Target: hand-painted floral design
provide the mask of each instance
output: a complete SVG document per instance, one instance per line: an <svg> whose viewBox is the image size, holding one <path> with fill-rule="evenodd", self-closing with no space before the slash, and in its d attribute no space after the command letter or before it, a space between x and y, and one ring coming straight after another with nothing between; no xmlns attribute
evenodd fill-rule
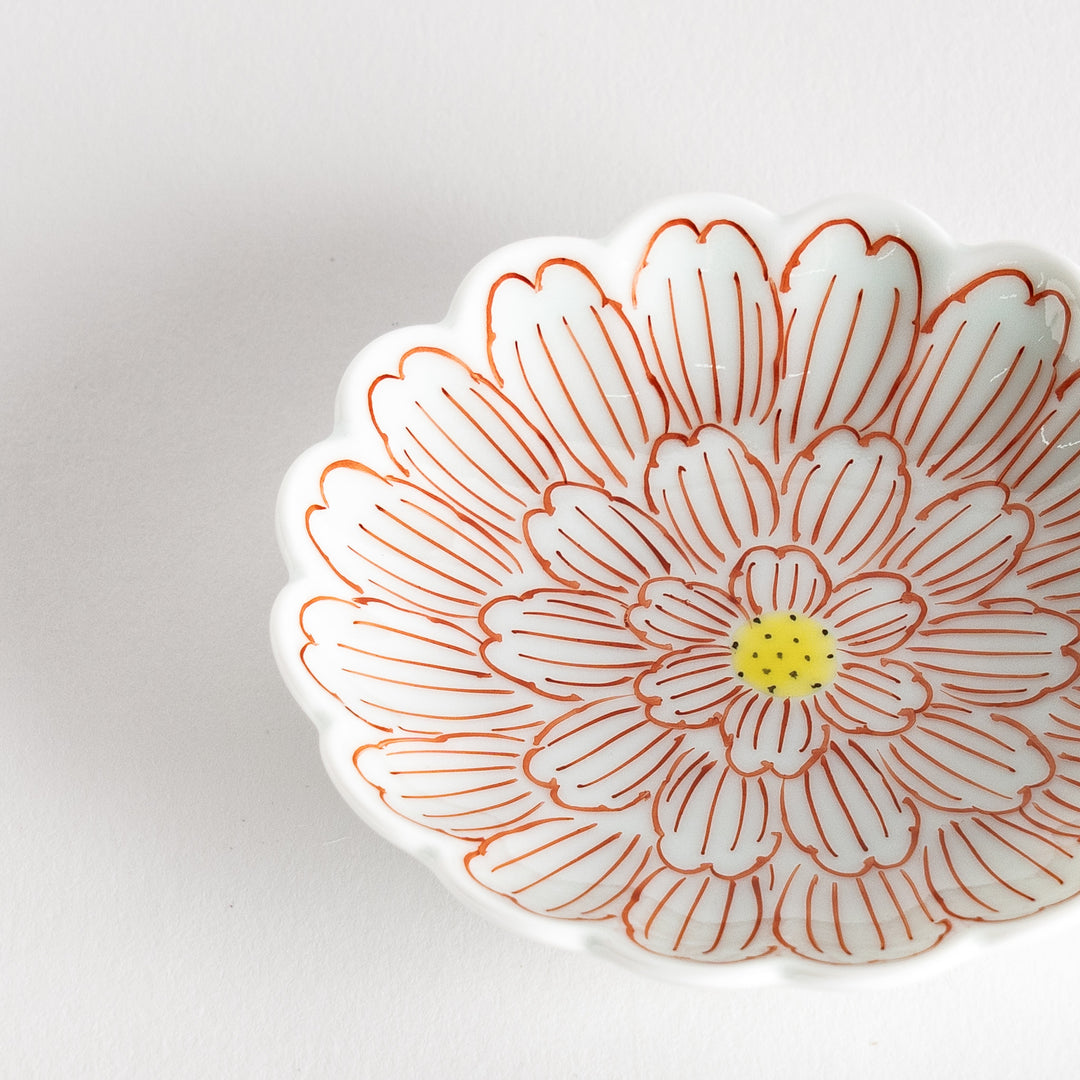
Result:
<svg viewBox="0 0 1080 1080"><path fill-rule="evenodd" d="M619 276L613 259L536 258L489 277L483 302L461 308L469 347L411 346L371 378L361 410L382 438L380 454L327 457L306 518L309 540L343 584L303 604L302 666L356 728L355 770L391 813L451 838L464 880L542 917L586 921L628 949L715 963L786 953L837 964L901 958L925 951L965 923L1025 916L1080 892L1080 390L1067 347L1074 287L1032 266L969 266L922 226L882 234L838 216L799 233L717 217L667 219L643 238L636 263Z"/></svg>

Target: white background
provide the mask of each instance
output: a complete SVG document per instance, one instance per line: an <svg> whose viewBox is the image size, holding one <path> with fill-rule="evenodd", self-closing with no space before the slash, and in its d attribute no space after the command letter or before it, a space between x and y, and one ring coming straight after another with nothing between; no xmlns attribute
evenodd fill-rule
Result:
<svg viewBox="0 0 1080 1080"><path fill-rule="evenodd" d="M1045 3L513 2L24 2L8 0L0 26L0 1073L12 1077L994 1077L1070 1075L1080 981L1080 927L1065 923L919 985L869 992L792 989L706 991L669 986L507 934L459 905L429 873L355 820L322 772L313 728L287 694L269 655L267 612L285 576L272 529L275 491L291 459L330 431L335 386L354 352L391 327L440 319L463 273L491 248L535 234L603 235L653 199L690 190L727 191L785 212L848 190L909 200L963 241L1026 240L1080 261L1080 145L1076 133L1080 7Z"/></svg>

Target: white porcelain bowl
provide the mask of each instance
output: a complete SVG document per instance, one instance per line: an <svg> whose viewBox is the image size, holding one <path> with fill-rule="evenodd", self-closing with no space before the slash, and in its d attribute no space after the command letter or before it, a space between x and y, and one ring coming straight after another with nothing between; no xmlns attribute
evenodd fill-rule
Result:
<svg viewBox="0 0 1080 1080"><path fill-rule="evenodd" d="M1080 378L1068 327L1078 294L1077 270L1062 260L1014 246L957 247L928 220L897 204L851 197L784 218L732 198L690 197L644 211L605 242L553 238L520 243L491 255L467 277L444 323L392 332L362 351L342 380L334 433L294 464L281 491L278 522L291 577L273 612L273 646L290 690L319 727L328 772L361 817L395 843L424 859L456 892L508 926L563 946L587 946L666 978L758 984L791 975L924 971L908 958L957 956L1080 890Z"/></svg>

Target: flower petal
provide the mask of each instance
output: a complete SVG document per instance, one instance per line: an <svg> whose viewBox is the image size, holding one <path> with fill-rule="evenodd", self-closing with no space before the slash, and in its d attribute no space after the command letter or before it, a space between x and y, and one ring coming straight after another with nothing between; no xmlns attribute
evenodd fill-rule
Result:
<svg viewBox="0 0 1080 1080"><path fill-rule="evenodd" d="M466 871L482 886L507 897L528 910L555 917L578 919L610 917L618 912L617 902L629 895L638 880L655 867L653 850L640 831L606 826L590 818L565 816L532 822L489 839L465 858Z"/></svg>
<svg viewBox="0 0 1080 1080"><path fill-rule="evenodd" d="M1074 370L1057 390L1037 424L1029 425L1029 433L1017 442L1015 451L1004 468L1002 480L1036 512L1041 524L1058 526L1066 516L1075 522L1077 487L1074 479L1080 460L1080 372L1073 364Z"/></svg>
<svg viewBox="0 0 1080 1080"><path fill-rule="evenodd" d="M615 593L635 595L642 583L650 578L693 573L690 564L660 525L652 518L626 500L612 497L600 489L573 484L561 484L550 488L544 496L544 508L532 511L525 516L525 536L537 558L552 577L572 588L595 587Z"/></svg>
<svg viewBox="0 0 1080 1080"><path fill-rule="evenodd" d="M927 622L907 647L922 669L934 672L943 690L956 700L981 706L1004 707L1035 701L1075 680L1080 669L1080 658L1072 647L1080 640L1080 628L1074 620L1042 608L1025 599L1000 599L981 602L977 608L944 615Z"/></svg>
<svg viewBox="0 0 1080 1080"><path fill-rule="evenodd" d="M660 838L659 853L667 865L680 872L692 873L705 868L723 877L738 877L750 873L764 865L775 853L782 835L776 810L776 795L765 776L747 777L724 765L708 752L690 752L684 756L664 784L654 804L654 817Z"/></svg>
<svg viewBox="0 0 1080 1080"><path fill-rule="evenodd" d="M546 440L496 387L447 353L428 349L411 351L403 357L398 374L379 377L370 390L370 412L393 460L404 472L463 510L470 517L503 534L513 534L524 510L535 503L550 484L563 478L563 473Z"/></svg>
<svg viewBox="0 0 1080 1080"><path fill-rule="evenodd" d="M1074 689L1057 699L1051 699L1043 721L1038 730L1041 740L1054 759L1054 774L1046 784L1033 791L1029 802L1021 813L1038 828L1073 836L1080 836L1080 694Z"/></svg>
<svg viewBox="0 0 1080 1080"><path fill-rule="evenodd" d="M543 263L532 280L513 273L503 276L493 285L488 304L489 358L503 390L549 440L560 460L583 471L590 482L602 485L612 481L623 486L642 467L635 464L667 426L667 409L654 378L647 372L641 348L619 305L604 295L595 279L583 266L562 258Z"/></svg>
<svg viewBox="0 0 1080 1080"><path fill-rule="evenodd" d="M304 607L300 621L309 641L301 653L303 663L316 681L342 702L348 710L381 729L441 734L449 728L469 726L474 730L506 729L549 717L535 717L530 696L488 669L479 656L479 640L447 621L372 600L348 601L321 597Z"/></svg>
<svg viewBox="0 0 1080 1080"><path fill-rule="evenodd" d="M464 838L481 839L520 824L547 807L547 801L521 772L521 759L530 744L518 735L455 734L433 739L396 739L359 749L354 757L355 766L366 781L380 790L384 803L400 815L430 828Z"/></svg>
<svg viewBox="0 0 1080 1080"><path fill-rule="evenodd" d="M1028 588L1036 591L1055 607L1074 615L1080 615L1080 487L1076 482L1076 466L1080 456L1080 417L1075 417L1062 428L1060 419L1056 417L1039 427L1036 444L1043 447L1043 457L1034 462L1018 475L1016 481L1036 515L1040 526L1038 542L1028 545L1021 556L1017 573ZM1076 383L1060 406L1060 411L1080 409L1080 383Z"/></svg>
<svg viewBox="0 0 1080 1080"><path fill-rule="evenodd" d="M873 870L861 877L833 877L808 862L797 868L785 883L776 909L774 932L794 952L809 959L842 964L901 959L921 953L936 945L950 928L924 884L903 868Z"/></svg>
<svg viewBox="0 0 1080 1080"><path fill-rule="evenodd" d="M918 465L932 474L969 479L995 466L1012 447L1021 442L1029 425L1037 418L1053 387L1056 365L1068 331L1070 313L1064 297L1056 291L1035 292L1030 280L1017 270L998 270L983 275L952 296L929 317L921 336L911 376L898 404L892 433L910 449Z"/></svg>
<svg viewBox="0 0 1080 1080"><path fill-rule="evenodd" d="M765 910L765 890L758 875L734 879L719 879L707 873L685 875L664 866L638 887L633 901L625 911L624 920L630 938L644 948L655 953L717 963L732 962L764 955L775 948Z"/></svg>
<svg viewBox="0 0 1080 1080"><path fill-rule="evenodd" d="M761 251L742 227L730 221L713 221L700 230L686 219L667 223L653 236L634 281L634 304L644 321L643 337L647 337L675 412L675 421L690 429L709 422L736 423L751 416L761 417L771 406L775 389L776 365L782 330L778 300Z"/></svg>
<svg viewBox="0 0 1080 1080"><path fill-rule="evenodd" d="M745 775L752 776L770 769L782 777L797 776L809 767L825 749L828 739L828 723L812 705L813 698L776 698L750 691L730 703L721 719L721 731L728 747L727 756L732 767Z"/></svg>
<svg viewBox="0 0 1080 1080"><path fill-rule="evenodd" d="M1005 478L1012 490L1034 513L1039 525L1037 542L1025 546L1016 572L1027 588L1036 592L1055 608L1073 615L1080 615L1080 486L1076 482L1080 460L1080 372L1074 371L1063 393L1047 407L1047 415L1031 426L1031 434L1024 439L1005 470Z"/></svg>
<svg viewBox="0 0 1080 1080"><path fill-rule="evenodd" d="M627 615L628 624L645 641L664 648L680 648L695 644L708 644L728 638L733 627L747 618L730 597L718 588L698 582L690 583L672 578L657 578L647 583L640 592L638 603L630 608Z"/></svg>
<svg viewBox="0 0 1080 1080"><path fill-rule="evenodd" d="M1015 567L1034 530L1034 516L1025 505L1009 501L1009 490L995 482L970 485L935 501L915 516L918 525L911 528L890 553L888 561L916 583L923 594L941 602L955 603L971 600L983 595Z"/></svg>
<svg viewBox="0 0 1080 1080"><path fill-rule="evenodd" d="M863 228L852 220L827 221L799 245L784 271L781 282L781 299L787 327L782 365L783 379L779 403L782 424L792 443L834 424L852 424L863 430L882 414L892 394L897 374L907 368L920 315L921 283L915 254L905 242L891 235L872 241Z"/></svg>
<svg viewBox="0 0 1080 1080"><path fill-rule="evenodd" d="M920 821L911 799L899 797L876 758L857 739L845 738L842 742L834 739L812 768L784 784L782 801L784 822L793 841L825 869L841 875L863 875L871 866L890 867L906 861L913 849Z"/></svg>
<svg viewBox="0 0 1080 1080"><path fill-rule="evenodd" d="M821 709L835 726L849 732L874 735L893 734L906 730L929 704L932 696L932 687L918 671L906 663L889 659L880 659L867 663L848 660L842 663L832 684L817 694Z"/></svg>
<svg viewBox="0 0 1080 1080"><path fill-rule="evenodd" d="M1030 730L1003 716L982 716L965 709L937 704L921 716L915 726L889 741L882 753L884 763L894 777L925 804L949 811L973 811L1001 812L1016 808L1026 802L1029 789L1044 782L1053 770L1052 757Z"/></svg>
<svg viewBox="0 0 1080 1080"><path fill-rule="evenodd" d="M791 462L780 491L790 509L793 541L809 546L841 567L850 562L849 573L866 564L894 535L908 502L911 482L905 464L904 451L895 441L881 434L861 435L848 428L834 428L821 435Z"/></svg>
<svg viewBox="0 0 1080 1080"><path fill-rule="evenodd" d="M862 575L848 580L833 592L831 605L823 614L832 629L843 652L858 656L872 656L890 652L908 640L923 620L927 609L924 601L912 592L906 579L898 575L881 573Z"/></svg>
<svg viewBox="0 0 1080 1080"><path fill-rule="evenodd" d="M646 477L646 493L650 509L670 520L681 545L707 569L713 571L723 562L735 558L739 549L759 538L770 535L777 526L779 507L777 494L764 464L735 436L715 426L699 428L692 436L668 435L656 444Z"/></svg>
<svg viewBox="0 0 1080 1080"><path fill-rule="evenodd" d="M812 554L800 548L787 546L779 548L758 547L748 550L732 570L729 587L730 594L748 611L754 613L791 611L811 615L820 610L831 591L831 583L825 570Z"/></svg>
<svg viewBox="0 0 1080 1080"><path fill-rule="evenodd" d="M451 504L407 482L378 475L356 462L337 462L325 471L322 482L323 505L313 506L308 513L308 530L314 544L337 574L356 590L439 615L472 615L520 565L510 544L465 516Z"/></svg>
<svg viewBox="0 0 1080 1080"><path fill-rule="evenodd" d="M539 693L558 698L572 699L601 690L609 693L632 683L639 671L651 663L656 652L645 645L626 627L626 606L599 593L564 590L536 590L519 597L502 597L482 609L480 627L489 635L482 648L483 657L491 667Z"/></svg>
<svg viewBox="0 0 1080 1080"><path fill-rule="evenodd" d="M698 727L712 724L726 701L743 689L745 684L736 679L731 663L731 650L726 644L719 647L694 646L668 654L638 676L634 691L646 706L647 716L656 723L676 727Z"/></svg>
<svg viewBox="0 0 1080 1080"><path fill-rule="evenodd" d="M995 921L1028 915L1071 896L1076 892L1075 841L1062 841L1035 829L1018 816L971 815L953 821L944 817L932 828L924 827L925 850L924 855L925 872L938 901L948 912L959 917L979 921Z"/></svg>
<svg viewBox="0 0 1080 1080"><path fill-rule="evenodd" d="M1028 548L1021 557L1017 572L1019 578L1027 588L1036 592L1064 613L1075 617L1080 616L1080 532L1048 540Z"/></svg>
<svg viewBox="0 0 1080 1080"><path fill-rule="evenodd" d="M614 697L592 702L565 714L536 736L536 745L524 759L527 774L550 790L550 798L562 807L600 811L625 809L657 790L686 736L654 724L645 717L641 703L634 697Z"/></svg>

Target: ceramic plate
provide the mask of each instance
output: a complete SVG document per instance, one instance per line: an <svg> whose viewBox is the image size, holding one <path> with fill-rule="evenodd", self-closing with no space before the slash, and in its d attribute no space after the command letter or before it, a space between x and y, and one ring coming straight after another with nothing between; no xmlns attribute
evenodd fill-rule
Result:
<svg viewBox="0 0 1080 1080"><path fill-rule="evenodd" d="M319 727L327 770L359 815L398 845L426 860L455 891L505 924L557 944L590 947L656 974L688 980L762 982L791 974L904 968L918 955L953 956L1080 892L1080 381L1069 329L1079 281L1069 263L1008 245L961 247L907 207L847 198L786 218L734 199L693 196L640 214L608 240L536 239L494 253L467 277L444 323L393 332L363 351L343 378L333 436L300 457L281 489L278 527L292 576L272 617L276 656L293 694Z"/></svg>

